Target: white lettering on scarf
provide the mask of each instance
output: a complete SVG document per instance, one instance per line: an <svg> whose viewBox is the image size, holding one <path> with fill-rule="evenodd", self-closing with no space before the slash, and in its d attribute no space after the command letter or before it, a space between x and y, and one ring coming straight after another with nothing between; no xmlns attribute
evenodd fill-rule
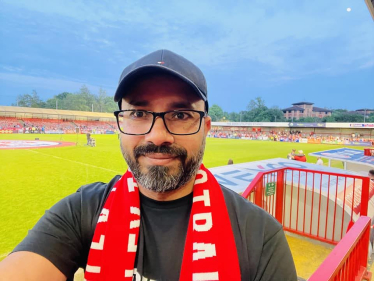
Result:
<svg viewBox="0 0 374 281"><path fill-rule="evenodd" d="M137 247L135 239L136 241L136 235L134 234L129 234L128 247L127 251L130 252L136 252Z"/></svg>
<svg viewBox="0 0 374 281"><path fill-rule="evenodd" d="M136 183L132 177L131 177L127 179L128 190L129 192L133 192L135 191L135 187L138 187L137 183Z"/></svg>
<svg viewBox="0 0 374 281"><path fill-rule="evenodd" d="M133 274L135 274L134 270L125 270L125 277L133 277Z"/></svg>
<svg viewBox="0 0 374 281"><path fill-rule="evenodd" d="M212 280L219 280L218 273L219 272L210 272L206 273L193 273L193 278L192 276L193 281L197 281Z"/></svg>
<svg viewBox="0 0 374 281"><path fill-rule="evenodd" d="M193 203L200 202L198 201L202 201L204 202L204 206L210 206L210 201L209 190L205 189L207 190L203 190L203 195L199 196L194 196L193 199Z"/></svg>
<svg viewBox="0 0 374 281"><path fill-rule="evenodd" d="M136 252L137 248L136 239L136 234L133 234L129 233L128 240L128 244L127 251L130 252ZM139 228L140 226L140 220L132 220L130 223L130 229ZM133 214L138 215L140 218L140 210L138 207L130 206L130 213Z"/></svg>
<svg viewBox="0 0 374 281"><path fill-rule="evenodd" d="M206 213L194 214L193 217L193 230L200 232L204 232L209 231L212 227L212 213L210 212ZM198 221L203 221L203 223L197 224Z"/></svg>
<svg viewBox="0 0 374 281"><path fill-rule="evenodd" d="M215 244L207 243L193 243L193 250L198 252L194 252L193 254L193 258L194 262L196 260L203 259L211 257L216 256L216 248Z"/></svg>
<svg viewBox="0 0 374 281"><path fill-rule="evenodd" d="M202 178L198 179L196 179L194 184L196 185L199 184L207 182L208 178L207 174L206 172L202 170L198 170L197 175L202 175Z"/></svg>
<svg viewBox="0 0 374 281"><path fill-rule="evenodd" d="M100 238L99 242L94 242L92 241L91 245L91 249L102 250L103 250L104 246L105 235L101 235Z"/></svg>
<svg viewBox="0 0 374 281"><path fill-rule="evenodd" d="M91 266L87 264L86 267L86 269L84 269L88 272L95 273L100 273L101 269L101 267L99 266Z"/></svg>
<svg viewBox="0 0 374 281"><path fill-rule="evenodd" d="M108 209L103 208L100 214L98 221L98 223L102 222L106 222L108 221L109 211Z"/></svg>
<svg viewBox="0 0 374 281"><path fill-rule="evenodd" d="M131 229L135 228L140 227L140 220L132 220L130 223L130 229ZM136 207L130 207L130 213L133 214L140 216L140 209Z"/></svg>

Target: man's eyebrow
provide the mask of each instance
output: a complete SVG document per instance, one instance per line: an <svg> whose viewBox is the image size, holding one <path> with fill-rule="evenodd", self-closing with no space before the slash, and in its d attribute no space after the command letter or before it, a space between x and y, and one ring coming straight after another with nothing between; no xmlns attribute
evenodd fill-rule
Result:
<svg viewBox="0 0 374 281"><path fill-rule="evenodd" d="M167 104L168 107L173 108L177 108L188 109L193 108L193 106L190 102L184 101L180 101L176 102L173 102L169 104ZM133 106L137 106L142 107L147 106L151 104L148 100L130 100L126 102Z"/></svg>
<svg viewBox="0 0 374 281"><path fill-rule="evenodd" d="M130 104L130 105L137 106L145 106L149 105L149 101L145 100L131 100L126 102Z"/></svg>
<svg viewBox="0 0 374 281"><path fill-rule="evenodd" d="M168 105L172 108L181 108L188 109L193 107L191 103L187 102L179 101L180 102L175 102Z"/></svg>

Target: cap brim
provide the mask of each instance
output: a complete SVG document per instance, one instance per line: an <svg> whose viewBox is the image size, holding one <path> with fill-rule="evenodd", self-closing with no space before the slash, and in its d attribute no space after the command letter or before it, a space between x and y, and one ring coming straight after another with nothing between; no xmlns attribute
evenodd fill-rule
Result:
<svg viewBox="0 0 374 281"><path fill-rule="evenodd" d="M132 81L140 76L147 74L154 73L162 72L170 74L175 76L181 79L190 85L201 99L207 104L207 100L205 96L197 86L190 80L184 76L168 68L161 65L146 65L148 66L143 66L136 69L130 72L123 78L118 86L114 96L114 102L118 102L124 97L126 88Z"/></svg>

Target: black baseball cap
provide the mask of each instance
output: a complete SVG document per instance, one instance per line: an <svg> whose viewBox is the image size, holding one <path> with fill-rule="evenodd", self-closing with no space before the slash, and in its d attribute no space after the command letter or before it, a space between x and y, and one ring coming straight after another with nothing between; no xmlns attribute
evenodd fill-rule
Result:
<svg viewBox="0 0 374 281"><path fill-rule="evenodd" d="M126 67L123 71L120 77L118 86L114 96L114 101L119 103L119 105L127 87L131 81L140 76L152 72L166 72L180 78L192 86L192 87L205 103L206 111L208 111L207 86L205 78L201 70L191 62L183 57L175 53L168 50L158 50L143 57Z"/></svg>

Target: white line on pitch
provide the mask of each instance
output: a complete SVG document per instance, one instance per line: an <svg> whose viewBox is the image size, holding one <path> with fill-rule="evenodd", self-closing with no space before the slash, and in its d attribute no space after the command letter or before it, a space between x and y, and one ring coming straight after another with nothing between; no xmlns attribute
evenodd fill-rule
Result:
<svg viewBox="0 0 374 281"><path fill-rule="evenodd" d="M85 163L72 160L60 157L53 155L48 154L33 150L26 149L28 150L28 151L41 154L44 155L49 156L54 158L63 160L72 162L78 164L95 168L100 169L107 171L114 172L120 174L121 174L121 172L97 166Z"/></svg>

